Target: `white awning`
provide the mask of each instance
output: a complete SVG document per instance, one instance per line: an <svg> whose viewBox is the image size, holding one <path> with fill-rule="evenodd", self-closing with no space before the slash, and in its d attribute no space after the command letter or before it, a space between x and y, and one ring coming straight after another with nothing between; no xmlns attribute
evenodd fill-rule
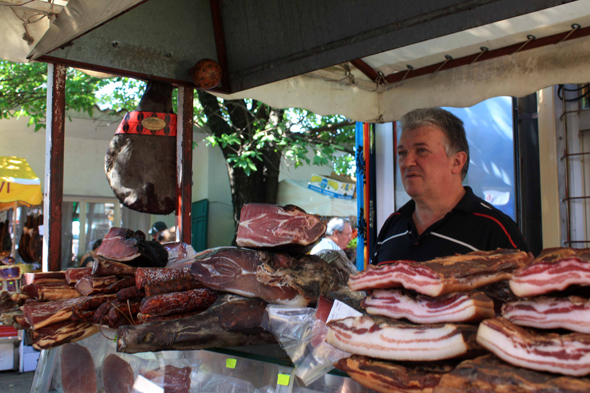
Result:
<svg viewBox="0 0 590 393"><path fill-rule="evenodd" d="M345 217L357 215L357 203L356 199L348 200L333 198L307 188L307 182L303 181L295 181L287 179L280 181L277 199L277 204L283 205L292 204L304 209L306 212L323 216L334 216Z"/></svg>

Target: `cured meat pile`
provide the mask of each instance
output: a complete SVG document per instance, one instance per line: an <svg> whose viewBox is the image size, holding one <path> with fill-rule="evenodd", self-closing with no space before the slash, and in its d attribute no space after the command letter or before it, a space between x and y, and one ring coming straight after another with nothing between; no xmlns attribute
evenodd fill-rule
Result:
<svg viewBox="0 0 590 393"><path fill-rule="evenodd" d="M31 213L27 215L25 224L18 246L18 252L24 262L30 263L35 262L41 262L42 256L42 238L39 234L39 225L43 225L43 214Z"/></svg>

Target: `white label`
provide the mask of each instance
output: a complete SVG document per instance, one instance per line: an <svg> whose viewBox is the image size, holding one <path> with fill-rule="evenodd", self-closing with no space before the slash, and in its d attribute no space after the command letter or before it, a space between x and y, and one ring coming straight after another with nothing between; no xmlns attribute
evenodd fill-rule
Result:
<svg viewBox="0 0 590 393"><path fill-rule="evenodd" d="M335 300L327 320L327 322L334 320L341 319L349 317L356 317L364 315L353 308L340 301Z"/></svg>

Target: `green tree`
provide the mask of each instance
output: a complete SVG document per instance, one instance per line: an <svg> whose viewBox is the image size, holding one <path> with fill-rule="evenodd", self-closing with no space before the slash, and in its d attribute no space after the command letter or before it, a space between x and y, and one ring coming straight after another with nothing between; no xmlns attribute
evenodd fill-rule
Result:
<svg viewBox="0 0 590 393"><path fill-rule="evenodd" d="M347 174L354 159L354 122L340 116L320 116L303 109L276 109L255 100L223 100L203 91L197 91L195 103L195 122L208 132L207 143L220 148L226 160L232 195L234 218L238 223L241 207L245 203L275 203L278 190L279 171L282 160L290 160L296 167L307 164L332 166L338 173ZM30 117L30 123L37 130L43 127L45 122L47 65L43 63L21 64L0 61L0 109L2 118L25 115ZM145 87L144 82L128 78L102 79L91 77L79 71L69 68L66 86L66 108L91 114L96 104L108 105L114 112L134 110ZM98 96L97 91L108 87L108 95ZM313 159L308 158L313 152Z"/></svg>

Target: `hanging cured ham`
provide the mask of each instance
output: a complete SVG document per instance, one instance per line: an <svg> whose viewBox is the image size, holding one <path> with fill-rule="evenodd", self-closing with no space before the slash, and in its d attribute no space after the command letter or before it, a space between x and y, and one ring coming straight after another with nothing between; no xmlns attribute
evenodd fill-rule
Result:
<svg viewBox="0 0 590 393"><path fill-rule="evenodd" d="M173 86L162 82L150 81L136 110L126 114L110 144L105 157L105 170L108 182L116 196L124 206L140 212L154 214L171 214L175 209L176 181L176 116L173 112L172 103Z"/></svg>
<svg viewBox="0 0 590 393"><path fill-rule="evenodd" d="M514 272L513 276L510 280L510 288L517 296L524 297L528 297L546 294L553 291L559 291L576 284L588 284L590 281L590 249L556 248L544 250L530 265Z"/></svg>
<svg viewBox="0 0 590 393"><path fill-rule="evenodd" d="M398 261L379 266L370 265L367 269L350 277L349 285L352 290L388 289L401 287L414 290L419 293L434 297L449 293L467 291L510 278L513 271L527 265L532 257L528 253L515 250L498 249L493 251L477 251L462 255L438 258L426 262Z"/></svg>
<svg viewBox="0 0 590 393"><path fill-rule="evenodd" d="M505 361L516 366L542 371L557 373L574 376L584 376L590 374L590 335L575 333L564 335L560 335L553 333L536 333L515 325L504 318L494 318L482 322L477 333L477 342L484 347Z"/></svg>

